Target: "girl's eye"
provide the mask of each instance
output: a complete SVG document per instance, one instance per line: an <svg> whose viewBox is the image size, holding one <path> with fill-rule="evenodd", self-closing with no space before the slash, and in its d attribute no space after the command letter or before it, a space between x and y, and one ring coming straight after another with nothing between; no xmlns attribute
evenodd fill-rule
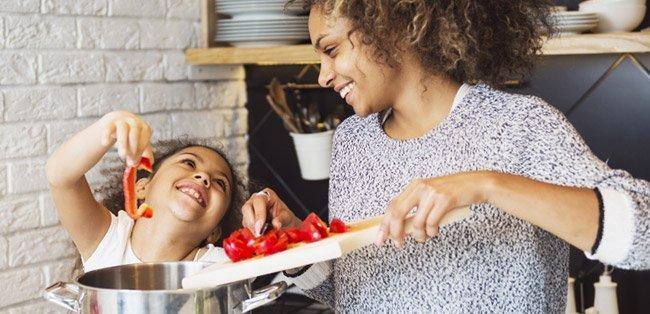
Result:
<svg viewBox="0 0 650 314"><path fill-rule="evenodd" d="M214 182L215 183L221 187L225 192L226 188L226 184L224 180L220 179L217 179L213 180Z"/></svg>
<svg viewBox="0 0 650 314"><path fill-rule="evenodd" d="M193 169L195 169L196 165L194 161L190 159L184 159L183 158L182 163L189 166Z"/></svg>

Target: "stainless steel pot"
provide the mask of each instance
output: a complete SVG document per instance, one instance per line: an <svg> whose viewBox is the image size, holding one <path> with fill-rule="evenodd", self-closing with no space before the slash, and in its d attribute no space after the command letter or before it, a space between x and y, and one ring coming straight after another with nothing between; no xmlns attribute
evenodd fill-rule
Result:
<svg viewBox="0 0 650 314"><path fill-rule="evenodd" d="M168 262L166 263L151 263L124 265L95 270L82 275L73 283L58 282L46 288L45 298L75 312L92 313L237 313L246 312L275 300L287 289L286 283L280 282L251 292L249 280L207 289L182 289L181 281L184 277L195 273L209 264L197 262Z"/></svg>

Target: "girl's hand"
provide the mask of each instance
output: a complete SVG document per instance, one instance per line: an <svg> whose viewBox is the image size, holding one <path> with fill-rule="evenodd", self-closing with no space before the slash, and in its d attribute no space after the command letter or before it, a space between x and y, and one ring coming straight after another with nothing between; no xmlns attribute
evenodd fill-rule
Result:
<svg viewBox="0 0 650 314"><path fill-rule="evenodd" d="M453 209L487 201L487 196L493 177L498 175L497 173L485 171L461 173L442 177L413 180L404 191L390 201L386 215L381 224L376 244L381 245L390 237L400 249L404 244L404 222L408 214L412 209L417 208L416 214L413 218L413 229L410 234L419 242L424 242L429 237L433 237L438 234L439 222L447 213Z"/></svg>
<svg viewBox="0 0 650 314"><path fill-rule="evenodd" d="M151 127L144 121L137 116L129 112L123 111L117 111L106 114L100 121L103 129L101 142L103 146L107 147L116 144L120 158L126 161L128 166L132 166L138 163L140 159L143 155L151 160L153 165L153 155L150 142L152 131Z"/></svg>
<svg viewBox="0 0 650 314"><path fill-rule="evenodd" d="M259 236L268 216L270 215L270 220L273 226L277 229L288 227L299 227L302 222L294 214L278 196L273 190L266 188L263 191L253 194L249 200L243 205L242 210L243 219L242 220L242 225L252 231L254 235Z"/></svg>

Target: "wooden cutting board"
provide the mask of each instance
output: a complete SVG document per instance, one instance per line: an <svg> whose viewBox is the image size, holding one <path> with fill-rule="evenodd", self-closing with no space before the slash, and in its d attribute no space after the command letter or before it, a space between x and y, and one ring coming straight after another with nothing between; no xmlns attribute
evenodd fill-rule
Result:
<svg viewBox="0 0 650 314"><path fill-rule="evenodd" d="M382 216L381 216L349 224L349 229L346 233L334 234L327 238L313 243L300 243L290 246L287 250L265 257L259 257L234 263L229 262L214 264L193 275L183 279L182 284L184 288L210 288L255 277L338 258L355 250L373 244L377 236ZM443 217L440 224L442 226L467 218L470 214L469 206L453 210ZM412 218L408 218L405 227L406 232L412 229Z"/></svg>

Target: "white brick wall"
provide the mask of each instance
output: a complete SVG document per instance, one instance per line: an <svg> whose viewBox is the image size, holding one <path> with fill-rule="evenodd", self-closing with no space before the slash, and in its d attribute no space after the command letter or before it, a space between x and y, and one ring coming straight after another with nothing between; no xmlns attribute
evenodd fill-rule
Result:
<svg viewBox="0 0 650 314"><path fill-rule="evenodd" d="M76 132L110 111L124 109L140 114L154 128L154 140L168 139L187 134L197 137L220 138L237 169L245 172L249 161L245 134L247 130L246 91L241 68L228 67L215 75L215 81L190 81L183 49L196 45L200 34L200 0L0 0L0 297L0 313L62 313L58 308L42 300L42 289L53 281L68 280L78 255L66 232L61 227L43 171L45 160L59 145ZM87 176L93 187L106 181L100 170L123 165L115 151L111 151Z"/></svg>

